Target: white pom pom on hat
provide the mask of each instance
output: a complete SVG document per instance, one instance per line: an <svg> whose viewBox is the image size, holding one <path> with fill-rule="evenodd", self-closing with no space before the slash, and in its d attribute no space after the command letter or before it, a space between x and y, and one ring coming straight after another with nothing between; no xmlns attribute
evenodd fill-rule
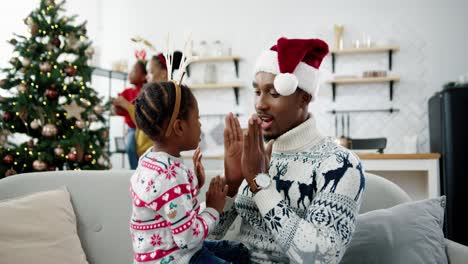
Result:
<svg viewBox="0 0 468 264"><path fill-rule="evenodd" d="M289 73L283 73L276 75L276 76L274 80L274 86L279 94L283 96L288 96L294 93L296 90L298 86L298 81L297 77L293 74Z"/></svg>

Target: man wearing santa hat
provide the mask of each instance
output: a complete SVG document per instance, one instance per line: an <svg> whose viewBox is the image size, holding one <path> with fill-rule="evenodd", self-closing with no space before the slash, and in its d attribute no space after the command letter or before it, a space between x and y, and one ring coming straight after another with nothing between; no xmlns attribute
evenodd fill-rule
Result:
<svg viewBox="0 0 468 264"><path fill-rule="evenodd" d="M319 66L329 50L326 43L318 39L294 39L280 38L274 46L262 54L257 62L253 84L256 114L250 118L247 132L242 134L238 120L231 114L226 117L225 142L225 179L229 187L231 199L227 202L218 226L212 233L215 238L223 237L236 217L240 216L242 220L237 239L248 247L251 253L250 259L254 263L339 263L352 237L365 183L361 163L356 155L336 143L333 138L322 136L317 129L314 116L308 110L309 104L317 99L318 90L324 76ZM269 141L265 150L263 139Z"/></svg>

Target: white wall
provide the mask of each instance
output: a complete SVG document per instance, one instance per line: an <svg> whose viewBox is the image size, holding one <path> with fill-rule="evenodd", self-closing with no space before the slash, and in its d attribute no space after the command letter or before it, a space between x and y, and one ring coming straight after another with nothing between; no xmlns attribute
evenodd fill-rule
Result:
<svg viewBox="0 0 468 264"><path fill-rule="evenodd" d="M313 104L311 111L316 114L323 134L334 135L334 118L325 111L333 109L382 108L394 107L402 110L397 114L372 114L351 116L351 137L371 137L384 136L389 138L387 152L402 152L405 148L402 142L404 135L418 135L418 151L425 152L429 150L428 140L427 99L445 83L457 79L459 75L468 72L467 48L468 34L466 30L468 1L454 0L375 1L371 0L355 1L310 1L248 0L226 1L205 0L199 1L186 1L116 0L88 1L69 0L69 13L78 13L81 18L89 20L90 36L95 38L100 51L101 66L110 67L115 60L126 58L131 65L135 45L128 40L136 35L147 38L159 48L163 48L166 35L169 30L176 41L176 48L182 48L183 41L188 32L192 32L196 44L202 40L212 41L219 40L231 46L233 54L242 56L240 76L246 88L241 97L242 111L252 112L253 99L250 90L252 65L257 55L264 49L272 45L279 36L296 37L320 37L333 46L333 24L345 24L345 45L350 46L352 40L362 37L364 33L370 35L378 44L393 43L401 46L401 51L394 55L394 73L401 75L402 82L395 86L395 97L391 103L388 99L388 89L386 85L338 88L337 102L331 102L331 88L326 85L322 88L319 101ZM367 69L387 69L387 59L386 54L338 57L337 73L358 73ZM202 112L226 112L233 104L233 92L229 90L214 92L197 92ZM0 18L2 25L12 25L0 29L0 39L9 39L6 28L16 31L30 7L15 2L10 13ZM220 65L221 79L226 80L235 79L230 64ZM204 121L206 133L218 125L219 119ZM195 67L193 77L199 80L204 68ZM329 56L323 63L323 68L331 69ZM209 138L210 146L214 142ZM0 46L3 55L4 47ZM21 1L30 3L36 1Z"/></svg>

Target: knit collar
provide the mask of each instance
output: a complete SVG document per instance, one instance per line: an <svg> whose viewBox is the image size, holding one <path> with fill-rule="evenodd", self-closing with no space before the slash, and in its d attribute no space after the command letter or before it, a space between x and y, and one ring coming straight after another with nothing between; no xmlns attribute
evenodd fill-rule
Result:
<svg viewBox="0 0 468 264"><path fill-rule="evenodd" d="M309 118L304 122L292 129L288 131L276 139L273 145L273 152L295 152L310 149L311 146L315 145L324 138L316 128L316 123L315 119L312 114L309 114Z"/></svg>

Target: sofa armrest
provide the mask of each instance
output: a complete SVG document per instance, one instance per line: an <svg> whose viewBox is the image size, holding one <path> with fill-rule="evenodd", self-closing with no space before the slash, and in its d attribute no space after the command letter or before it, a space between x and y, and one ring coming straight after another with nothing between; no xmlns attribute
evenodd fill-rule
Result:
<svg viewBox="0 0 468 264"><path fill-rule="evenodd" d="M446 246L446 250L449 261L450 264L461 264L466 263L466 262L468 258L468 247L453 241L446 239L445 238Z"/></svg>

